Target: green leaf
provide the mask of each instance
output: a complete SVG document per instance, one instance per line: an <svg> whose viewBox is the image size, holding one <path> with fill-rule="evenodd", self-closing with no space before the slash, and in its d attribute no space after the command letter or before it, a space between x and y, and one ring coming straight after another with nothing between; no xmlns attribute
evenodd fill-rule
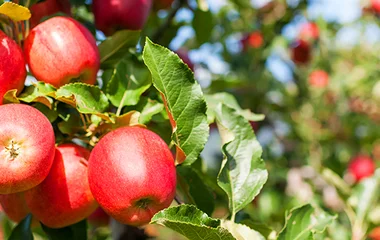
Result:
<svg viewBox="0 0 380 240"><path fill-rule="evenodd" d="M194 11L194 16L193 20L192 25L195 31L196 38L199 45L201 45L204 43L209 41L212 35L213 29L214 29L214 25L213 14L208 10L205 11L198 8Z"/></svg>
<svg viewBox="0 0 380 240"><path fill-rule="evenodd" d="M225 220L224 222L223 220L221 226L225 228L238 240L265 240L264 236L263 236L258 232L252 229L245 225L236 223L228 220Z"/></svg>
<svg viewBox="0 0 380 240"><path fill-rule="evenodd" d="M98 86L91 85L82 83L75 83L69 84L63 86L57 90L55 96L57 100L64 102L74 107L81 113L87 114L91 114L100 113L106 111L109 105L108 100L105 94L100 90Z"/></svg>
<svg viewBox="0 0 380 240"><path fill-rule="evenodd" d="M177 172L179 175L178 181L182 183L186 183L188 189L183 189L184 191L188 191L188 193L191 198L192 202L194 202L198 208L206 213L206 214L211 215L214 209L214 205L215 200L212 194L205 184L203 179L199 175L196 171L189 166L184 166L182 165L177 167Z"/></svg>
<svg viewBox="0 0 380 240"><path fill-rule="evenodd" d="M215 112L214 110L220 102L231 108L235 109L238 114L242 116L246 119L250 121L261 121L266 117L262 114L257 114L253 113L248 109L242 109L236 100L234 96L228 93L222 92L223 93L218 93L211 95L205 95L206 101L208 106L207 115L209 124L215 121Z"/></svg>
<svg viewBox="0 0 380 240"><path fill-rule="evenodd" d="M55 121L57 119L58 115L57 111L50 109L46 106L45 105L40 103L36 103L36 104L32 105L41 112L48 118L51 123Z"/></svg>
<svg viewBox="0 0 380 240"><path fill-rule="evenodd" d="M103 68L111 68L119 62L127 53L129 48L133 48L137 45L140 35L140 31L125 30L121 30L116 32L113 36L109 37L98 46L100 54L101 66Z"/></svg>
<svg viewBox="0 0 380 240"><path fill-rule="evenodd" d="M336 216L332 216L323 211L314 209L311 205L308 204L292 210L288 215L286 219L285 226L278 236L278 240L301 240L314 239L314 233L319 233L323 232L328 225L332 224Z"/></svg>
<svg viewBox="0 0 380 240"><path fill-rule="evenodd" d="M262 235L267 239L274 230L273 230L264 224L260 222L256 222L248 219L246 219L241 222L241 223L260 233Z"/></svg>
<svg viewBox="0 0 380 240"><path fill-rule="evenodd" d="M28 214L21 222L17 224L17 225L13 230L8 240L21 240L19 239L26 240L32 240L34 239L30 226L31 226L32 216L31 214Z"/></svg>
<svg viewBox="0 0 380 240"><path fill-rule="evenodd" d="M140 124L146 124L150 122L153 116L160 113L164 111L165 108L163 103L162 103L144 96L140 98L140 100L137 105L132 107L126 108L127 111L131 111L134 109L140 112L140 116L139 121Z"/></svg>
<svg viewBox="0 0 380 240"><path fill-rule="evenodd" d="M147 90L151 86L151 81L149 71L147 71L145 67L141 68L134 65L126 60L121 60L117 65L110 80L107 84L105 92L108 97L113 105L117 107L122 106L127 106L136 105L139 101L141 94Z"/></svg>
<svg viewBox="0 0 380 240"><path fill-rule="evenodd" d="M250 203L259 192L267 180L268 176L264 161L261 159L262 149L254 134L250 124L235 110L221 103L216 107L215 111L218 128L222 138L224 159L218 177L218 184L227 194L229 198L229 205L233 220L236 213Z"/></svg>
<svg viewBox="0 0 380 240"><path fill-rule="evenodd" d="M159 212L152 218L151 223L158 224L165 226L183 235L191 240L234 240L235 238L225 229L220 226L220 220L211 218L206 214L198 209L194 206L190 205L180 205L180 206L168 208Z"/></svg>
<svg viewBox="0 0 380 240"><path fill-rule="evenodd" d="M163 47L153 43L147 38L143 54L143 59L152 74L153 84L163 97L164 103L170 117L173 130L172 139L177 148L177 155L176 159L178 163L182 163L186 159L186 164L190 164L197 160L208 138L209 132L209 128L207 123L206 110L206 105L200 85L194 79L193 73L179 57L171 51Z"/></svg>
<svg viewBox="0 0 380 240"><path fill-rule="evenodd" d="M41 223L42 227L44 231L48 236L50 240L68 240L66 239L75 240L83 240L87 239L87 225L86 220L84 220L80 222L67 227L57 229L53 229L46 226Z"/></svg>

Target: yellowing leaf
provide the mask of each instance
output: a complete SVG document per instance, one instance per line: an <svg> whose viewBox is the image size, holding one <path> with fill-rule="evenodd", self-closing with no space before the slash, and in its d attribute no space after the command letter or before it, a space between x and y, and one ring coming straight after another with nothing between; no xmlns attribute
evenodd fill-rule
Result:
<svg viewBox="0 0 380 240"><path fill-rule="evenodd" d="M22 21L30 19L31 15L31 14L28 8L25 7L11 2L4 2L0 7L0 14L3 14L7 16L14 21Z"/></svg>

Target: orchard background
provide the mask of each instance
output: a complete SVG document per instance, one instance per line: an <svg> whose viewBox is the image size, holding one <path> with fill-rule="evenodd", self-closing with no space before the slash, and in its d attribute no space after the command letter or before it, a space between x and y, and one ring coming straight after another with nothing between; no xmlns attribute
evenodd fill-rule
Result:
<svg viewBox="0 0 380 240"><path fill-rule="evenodd" d="M10 2L0 0L0 29L26 50L26 39L34 26L59 16L68 16L83 24L95 37L99 54L100 67L95 85L81 83L83 74L57 87L50 81L69 65L67 59L60 59L45 81L29 71L23 90L0 89L4 94L3 104L17 103L31 105L45 115L53 126L56 144L75 142L91 151L105 134L121 127L130 126L144 127L158 134L170 147L175 157L177 177L176 197L171 206L157 213L151 220L151 224L135 227L124 225L110 218L100 210L79 222L63 228L51 228L41 223L32 224L32 214L25 215L15 223L1 212L1 239L181 239L350 239L380 239L380 207L379 203L380 171L375 169L380 165L380 83L379 79L380 21L380 1L338 0L277 0L128 0L98 0L97 7L90 1L23 0ZM60 50L77 57L69 57L70 61L90 56L89 52L82 52L73 40L72 46ZM128 152L128 142L119 146ZM37 4L47 4L38 10ZM131 5L117 5L129 1Z"/></svg>

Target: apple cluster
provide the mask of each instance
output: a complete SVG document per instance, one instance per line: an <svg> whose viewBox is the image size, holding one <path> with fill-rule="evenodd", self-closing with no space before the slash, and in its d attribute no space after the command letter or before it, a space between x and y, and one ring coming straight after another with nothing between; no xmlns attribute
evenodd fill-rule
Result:
<svg viewBox="0 0 380 240"><path fill-rule="evenodd" d="M137 226L147 224L155 213L169 206L174 199L176 188L176 171L173 156L168 146L156 133L142 127L122 127L104 135L91 151L78 143L68 142L57 145L53 128L47 117L35 108L25 104L3 104L3 97L7 91L16 89L19 94L24 86L27 72L26 65L37 80L50 84L57 88L76 81L96 85L100 61L99 52L94 37L87 28L69 16L56 16L42 22L43 17L60 11L70 15L69 1L48 0L32 6L31 31L24 41L23 49L12 39L0 30L0 116L0 189L0 203L4 211L12 221L19 222L29 214L33 216L33 225L43 224L51 228L60 228L71 225L89 217L95 222L99 216L108 215L122 223ZM93 7L97 27L108 35L121 28L136 29L142 28L152 4L152 0L122 1L113 1L93 0ZM121 12L106 17L101 9L117 3L111 8ZM163 1L157 7L168 7L172 1ZM127 14L140 16L143 20L128 16L129 21L124 21Z"/></svg>

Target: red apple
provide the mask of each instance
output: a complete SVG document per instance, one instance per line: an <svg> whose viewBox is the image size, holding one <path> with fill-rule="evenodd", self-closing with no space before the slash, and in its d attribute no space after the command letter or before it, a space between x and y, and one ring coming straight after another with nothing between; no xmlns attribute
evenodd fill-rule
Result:
<svg viewBox="0 0 380 240"><path fill-rule="evenodd" d="M8 217L10 219L15 222L19 222L27 216L30 212L30 211L26 203L24 196L24 192L18 192L20 193L6 194L7 195L0 194L0 203L2 207L4 212Z"/></svg>
<svg viewBox="0 0 380 240"><path fill-rule="evenodd" d="M90 224L96 227L105 226L107 226L108 225L110 221L110 216L100 207L96 209L87 219Z"/></svg>
<svg viewBox="0 0 380 240"><path fill-rule="evenodd" d="M68 15L71 15L71 8L69 0L45 0L47 1L40 2L32 5L30 9L32 15L30 19L30 24L32 28L39 24L43 18L57 13L60 12L64 13Z"/></svg>
<svg viewBox="0 0 380 240"><path fill-rule="evenodd" d="M188 67L193 71L194 71L194 65L192 61L191 60L188 55L188 51L185 49L181 48L176 51L177 54Z"/></svg>
<svg viewBox="0 0 380 240"><path fill-rule="evenodd" d="M54 162L49 174L43 182L36 187L25 192L25 198L31 213L45 225L51 228L60 228L74 224L88 217L98 206L91 193L88 182L87 165L87 160L90 154L88 150L80 146L69 143L57 146L55 155Z"/></svg>
<svg viewBox="0 0 380 240"><path fill-rule="evenodd" d="M351 161L348 168L348 172L353 176L356 182L358 182L367 177L368 177L372 176L375 171L376 167L374 162L371 158L371 157L364 155L359 155L355 157L354 157Z"/></svg>
<svg viewBox="0 0 380 240"><path fill-rule="evenodd" d="M152 3L152 0L93 0L93 11L95 19L95 24L97 28L102 31L107 35L112 35L116 31L122 29L138 30L143 28L149 15Z"/></svg>
<svg viewBox="0 0 380 240"><path fill-rule="evenodd" d="M372 8L375 12L380 13L380 0L371 0L371 2Z"/></svg>
<svg viewBox="0 0 380 240"><path fill-rule="evenodd" d="M122 223L135 226L139 226L148 223L154 214L170 205L175 195L176 187L176 171L173 157L170 150L164 141L156 134L146 129L138 127L123 127L110 132L101 139L92 151L89 162L89 180L91 191L101 207L111 216L118 221Z"/></svg>
<svg viewBox="0 0 380 240"><path fill-rule="evenodd" d="M249 34L247 34L242 38L241 42L243 46L243 50L246 51L250 48L252 48L256 49L262 47L264 40L262 35L261 32L257 31L256 31Z"/></svg>
<svg viewBox="0 0 380 240"><path fill-rule="evenodd" d="M314 87L321 88L325 88L328 84L329 80L329 76L328 73L322 70L314 70L314 71L310 73L309 78L309 84Z"/></svg>
<svg viewBox="0 0 380 240"><path fill-rule="evenodd" d="M310 44L303 40L298 40L292 44L291 49L291 53L293 62L300 65L303 64L305 64L309 62L311 58L311 49Z"/></svg>
<svg viewBox="0 0 380 240"><path fill-rule="evenodd" d="M53 162L54 156L55 140L53 128L48 119L38 110L30 106L22 104L9 104L0 106L0 167L1 171L0 178L0 194L9 194L24 191L34 187L42 182L48 174Z"/></svg>
<svg viewBox="0 0 380 240"><path fill-rule="evenodd" d="M305 41L312 41L318 39L319 35L319 30L318 26L315 23L309 22L302 25L301 28L299 35L300 39L301 39Z"/></svg>
<svg viewBox="0 0 380 240"><path fill-rule="evenodd" d="M162 9L166 9L170 8L174 1L175 0L153 0L153 8L156 10Z"/></svg>
<svg viewBox="0 0 380 240"><path fill-rule="evenodd" d="M26 76L26 65L22 51L15 41L14 41L1 31L0 32L0 106L3 101L3 97L6 92L12 89L17 89L19 94L23 88Z"/></svg>
<svg viewBox="0 0 380 240"><path fill-rule="evenodd" d="M74 81L79 81L91 84L96 84L96 76L100 66L99 54L95 39L86 28L74 19L67 17L53 17L43 22L31 30L24 44L24 50L27 62L33 75L39 80L53 85L59 87Z"/></svg>
<svg viewBox="0 0 380 240"><path fill-rule="evenodd" d="M380 240L380 227L376 227L370 231L369 236L368 234L369 239L374 240Z"/></svg>

